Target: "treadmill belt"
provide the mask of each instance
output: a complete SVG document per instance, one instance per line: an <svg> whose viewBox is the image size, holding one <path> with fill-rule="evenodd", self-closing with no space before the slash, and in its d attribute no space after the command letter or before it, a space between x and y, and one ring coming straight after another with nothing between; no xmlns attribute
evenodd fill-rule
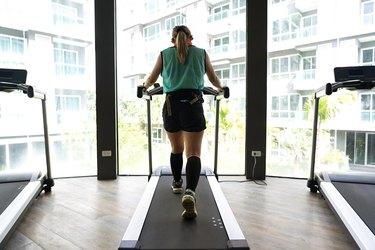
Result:
<svg viewBox="0 0 375 250"><path fill-rule="evenodd" d="M374 235L375 233L375 185L368 184L350 183L336 182L332 182L332 183L353 209L368 227L372 232Z"/></svg>
<svg viewBox="0 0 375 250"><path fill-rule="evenodd" d="M14 182L4 183L0 183L0 214L2 214L5 210L12 202L24 188L29 182L28 181L24 181L22 182Z"/></svg>
<svg viewBox="0 0 375 250"><path fill-rule="evenodd" d="M182 249L186 250L195 249L209 249L214 250L227 249L227 245L228 237L222 223L218 209L206 176L201 176L199 182L196 193L198 217L193 220L186 220L181 217L183 209L181 202L182 194L174 194L171 189L172 176L160 176L150 208L145 220L139 241L141 245L141 249Z"/></svg>

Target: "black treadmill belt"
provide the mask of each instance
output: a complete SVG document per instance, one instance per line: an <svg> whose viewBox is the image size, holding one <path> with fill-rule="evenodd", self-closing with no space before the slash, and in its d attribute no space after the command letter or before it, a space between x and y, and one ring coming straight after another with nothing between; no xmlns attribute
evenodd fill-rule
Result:
<svg viewBox="0 0 375 250"><path fill-rule="evenodd" d="M181 202L182 194L173 194L171 188L172 176L160 176L151 205L143 226L142 232L140 237L141 249L182 249L186 250L191 249L209 249L213 250L220 249L227 249L227 245L228 237L221 221L220 215L206 176L201 175L196 193L198 217L194 220L184 220L181 216L183 209Z"/></svg>
<svg viewBox="0 0 375 250"><path fill-rule="evenodd" d="M24 188L29 182L28 181L25 181L21 182L14 182L4 183L0 183L0 214L2 214L5 210L12 202L17 196Z"/></svg>
<svg viewBox="0 0 375 250"><path fill-rule="evenodd" d="M368 227L372 232L374 235L375 233L375 185L368 184L350 183L336 182L332 182L332 183L353 209Z"/></svg>

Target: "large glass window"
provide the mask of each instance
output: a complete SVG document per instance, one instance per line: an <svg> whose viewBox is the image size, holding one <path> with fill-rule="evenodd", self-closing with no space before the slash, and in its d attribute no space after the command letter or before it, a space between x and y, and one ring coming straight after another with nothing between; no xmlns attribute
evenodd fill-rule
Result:
<svg viewBox="0 0 375 250"><path fill-rule="evenodd" d="M49 131L52 173L53 177L85 175L96 175L96 129L95 106L95 62L94 29L94 1L60 1L56 0L31 2L27 0L11 1L0 1L0 5L7 8L0 8L0 68L9 68L26 69L28 73L27 83L47 93L47 113ZM42 113L40 100L30 99L21 93L8 93L0 92L0 170L8 170L21 168L46 170ZM29 13L38 13L37 18Z"/></svg>
<svg viewBox="0 0 375 250"><path fill-rule="evenodd" d="M311 136L312 132L314 104L313 99L315 90L323 86L328 82L334 82L334 68L342 66L374 65L375 60L374 55L375 40L373 35L374 15L374 0L353 0L334 2L311 0L313 1L270 0L268 11L268 30L269 38L268 45L269 61L267 89L268 106L267 124L268 128L267 145L267 174L272 175L300 177L306 178L309 174L312 140ZM320 98L319 107L318 133L315 169L369 171L375 171L373 162L375 121L374 108L374 90L348 91L339 90L328 97ZM342 9L333 17L332 12L336 7ZM333 32L338 39L330 40Z"/></svg>
<svg viewBox="0 0 375 250"><path fill-rule="evenodd" d="M123 14L117 14L117 28L118 92L119 166L120 174L148 174L146 100L136 98L136 86L141 84L150 73L161 50L174 45L171 42L171 32L173 27L180 24L187 25L190 29L194 38L193 45L203 48L208 52L218 77L231 89L231 98L221 101L219 141L219 149L218 170L219 174L245 174L245 157L244 153L245 129L244 120L245 106L246 52L246 1L229 0L220 2L214 1L179 1L117 0L117 13L127 13L131 10L134 18L125 18ZM161 111L165 96L156 96L151 102L152 129L151 130L153 154L153 167L164 166L169 166L170 146L162 122ZM206 96L204 106L207 123L202 149L202 164L213 169L214 155L214 145L215 103L213 99ZM223 19L232 25L222 26ZM206 86L212 86L206 78ZM162 85L161 78L157 81Z"/></svg>

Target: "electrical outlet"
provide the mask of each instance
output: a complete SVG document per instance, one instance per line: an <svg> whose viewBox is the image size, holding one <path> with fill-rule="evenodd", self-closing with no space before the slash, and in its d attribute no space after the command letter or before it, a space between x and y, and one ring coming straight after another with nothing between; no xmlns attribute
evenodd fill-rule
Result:
<svg viewBox="0 0 375 250"><path fill-rule="evenodd" d="M255 157L261 157L261 151L252 151L252 156Z"/></svg>

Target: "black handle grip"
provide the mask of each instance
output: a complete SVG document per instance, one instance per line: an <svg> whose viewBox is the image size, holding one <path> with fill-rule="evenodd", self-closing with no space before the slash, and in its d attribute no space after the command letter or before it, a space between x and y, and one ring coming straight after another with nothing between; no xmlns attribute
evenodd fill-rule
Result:
<svg viewBox="0 0 375 250"><path fill-rule="evenodd" d="M142 98L145 91L145 88L141 85L137 87L137 96L138 98Z"/></svg>
<svg viewBox="0 0 375 250"><path fill-rule="evenodd" d="M228 87L223 87L224 97L225 98L229 98L230 94L230 91Z"/></svg>

